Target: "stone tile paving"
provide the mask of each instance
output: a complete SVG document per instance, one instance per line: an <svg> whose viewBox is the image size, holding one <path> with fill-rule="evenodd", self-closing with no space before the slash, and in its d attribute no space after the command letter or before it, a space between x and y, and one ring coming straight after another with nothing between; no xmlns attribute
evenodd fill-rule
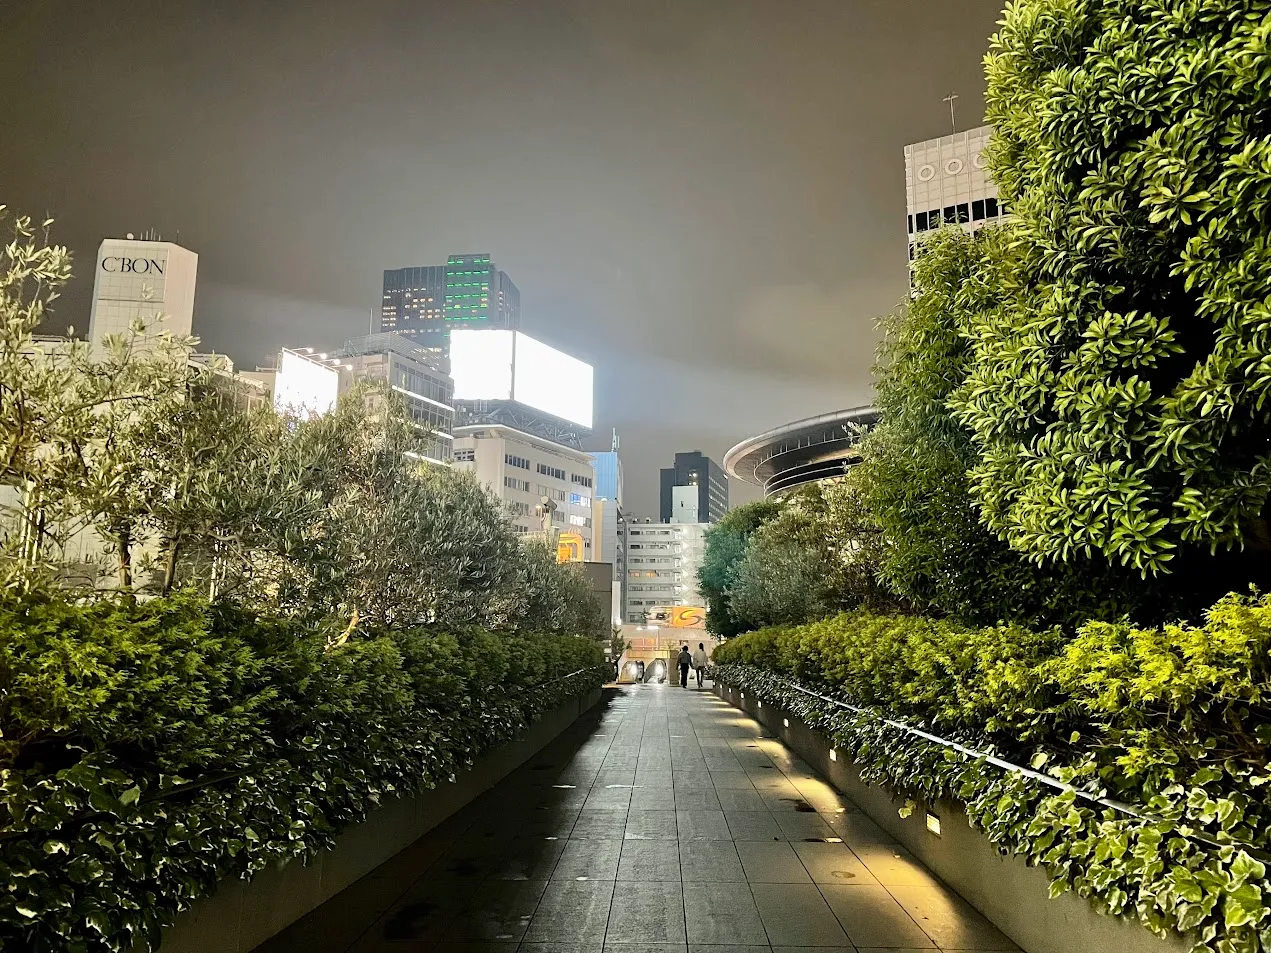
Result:
<svg viewBox="0 0 1271 953"><path fill-rule="evenodd" d="M491 792L265 945L257 953L844 953L927 951L983 953L1018 949L777 740L710 692L641 684L608 691L605 702Z"/></svg>

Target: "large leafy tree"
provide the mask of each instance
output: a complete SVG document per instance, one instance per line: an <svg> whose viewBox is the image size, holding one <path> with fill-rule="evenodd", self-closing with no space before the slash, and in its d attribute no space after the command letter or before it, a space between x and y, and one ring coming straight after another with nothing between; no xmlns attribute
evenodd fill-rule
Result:
<svg viewBox="0 0 1271 953"><path fill-rule="evenodd" d="M707 628L714 634L724 637L731 637L747 630L747 626L731 610L728 592L734 581L737 570L745 556L751 535L763 524L777 515L780 509L779 504L771 500L760 500L734 508L706 532L704 560L698 572L699 589L707 604Z"/></svg>
<svg viewBox="0 0 1271 953"><path fill-rule="evenodd" d="M1145 582L1137 571L1113 563L1101 554L1075 554L1066 562L1037 567L984 526L972 496L969 474L980 460L969 429L953 415L948 400L972 371L976 329L993 323L1005 310L1015 253L1010 231L990 228L971 235L949 228L927 241L913 271L914 292L906 306L884 320L884 341L876 373L877 401L883 420L863 442L862 461L848 475L863 506L880 530L878 573L895 592L914 605L983 624L1004 620L1044 624L1126 616L1157 618L1186 605L1187 587Z"/></svg>
<svg viewBox="0 0 1271 953"><path fill-rule="evenodd" d="M979 459L972 471L972 491L989 526L1019 551L1040 562L1097 554L1149 574L1169 571L1192 551L1245 551L1254 557L1222 570L1230 584L1264 577L1271 537L1265 506L1271 486L1271 67L1271 2L1262 0L1018 0L1009 5L987 58L987 117L996 129L990 167L1013 214L1012 238L1016 259L1002 281L1004 300L973 326L969 378L953 399L959 418L971 429Z"/></svg>
<svg viewBox="0 0 1271 953"><path fill-rule="evenodd" d="M726 592L730 614L746 630L770 625L796 624L819 619L862 604L877 608L895 606L896 598L879 582L879 530L870 518L856 485L849 479L808 485L781 500L779 512L753 531L744 554L735 567Z"/></svg>

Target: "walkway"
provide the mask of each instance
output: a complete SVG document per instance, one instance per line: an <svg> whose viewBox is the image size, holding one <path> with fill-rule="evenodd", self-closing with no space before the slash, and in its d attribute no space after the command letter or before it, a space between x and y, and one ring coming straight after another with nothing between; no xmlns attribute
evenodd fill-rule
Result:
<svg viewBox="0 0 1271 953"><path fill-rule="evenodd" d="M768 953L772 951L993 951L1017 949L982 917L944 887L881 830L757 724L709 692L642 684L611 692L607 702L480 800L260 949L258 953L696 953Z"/></svg>

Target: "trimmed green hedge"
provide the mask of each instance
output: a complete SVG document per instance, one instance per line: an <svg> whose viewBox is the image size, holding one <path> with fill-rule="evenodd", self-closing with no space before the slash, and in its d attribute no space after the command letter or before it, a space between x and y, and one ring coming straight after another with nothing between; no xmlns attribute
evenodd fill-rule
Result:
<svg viewBox="0 0 1271 953"><path fill-rule="evenodd" d="M1194 932L1200 948L1226 952L1271 950L1271 887L1264 862L1271 851L1271 597L1232 597L1211 608L1203 628L1178 625L1152 631L1103 622L1088 624L1073 638L1011 626L976 628L919 617L851 613L802 627L761 630L728 642L715 651L716 678L785 709L825 732L857 762L864 780L928 799L957 799L997 846L1047 867L1053 877L1052 894L1072 888L1107 912L1137 918L1155 932ZM882 715L1043 772L1088 793L1129 803L1142 817L1114 811L885 724ZM855 713L800 691L799 686L862 707Z"/></svg>
<svg viewBox="0 0 1271 953"><path fill-rule="evenodd" d="M412 631L330 638L331 633L188 598L85 606L8 596L0 598L0 897L0 948L36 951L113 951L157 945L163 924L227 876L247 876L278 860L312 854L386 798L441 783L546 711L603 683L609 670L596 643L576 637Z"/></svg>

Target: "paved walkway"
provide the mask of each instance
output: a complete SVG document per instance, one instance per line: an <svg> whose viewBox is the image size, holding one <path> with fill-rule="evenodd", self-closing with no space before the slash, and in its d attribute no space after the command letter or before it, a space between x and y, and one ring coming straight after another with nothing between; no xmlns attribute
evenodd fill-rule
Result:
<svg viewBox="0 0 1271 953"><path fill-rule="evenodd" d="M709 692L643 684L609 692L606 703L477 802L263 947L258 953L659 953L768 953L772 951L996 951L1017 949L982 917L944 887L887 835L756 723Z"/></svg>

